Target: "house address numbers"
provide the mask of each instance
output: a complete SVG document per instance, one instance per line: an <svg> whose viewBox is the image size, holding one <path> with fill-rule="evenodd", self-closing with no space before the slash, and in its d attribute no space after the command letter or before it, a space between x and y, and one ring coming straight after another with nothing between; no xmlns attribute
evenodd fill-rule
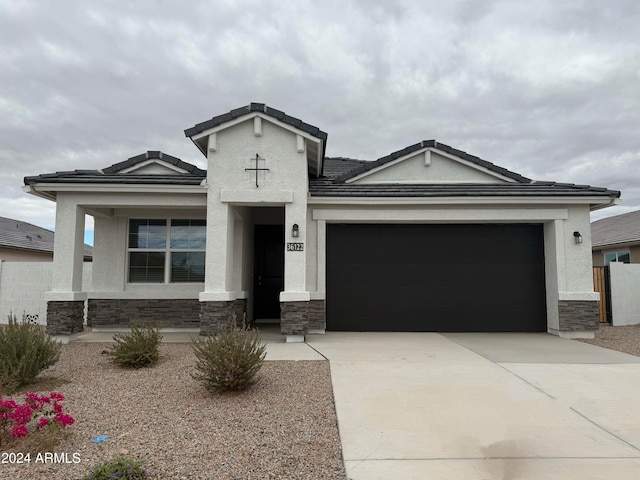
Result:
<svg viewBox="0 0 640 480"><path fill-rule="evenodd" d="M287 243L287 251L304 251L304 243L298 243Z"/></svg>

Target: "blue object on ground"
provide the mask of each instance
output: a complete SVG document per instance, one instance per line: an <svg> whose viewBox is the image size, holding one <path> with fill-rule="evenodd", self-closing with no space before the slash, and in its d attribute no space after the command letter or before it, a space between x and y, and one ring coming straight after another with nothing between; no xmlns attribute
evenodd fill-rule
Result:
<svg viewBox="0 0 640 480"><path fill-rule="evenodd" d="M105 435L101 435L91 439L92 442L95 443L101 443L107 441L108 437Z"/></svg>

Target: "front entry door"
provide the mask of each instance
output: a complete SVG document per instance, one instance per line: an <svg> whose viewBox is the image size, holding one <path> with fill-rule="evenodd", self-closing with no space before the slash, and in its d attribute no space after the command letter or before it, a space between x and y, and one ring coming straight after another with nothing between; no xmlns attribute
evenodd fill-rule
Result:
<svg viewBox="0 0 640 480"><path fill-rule="evenodd" d="M255 247L254 292L254 320L263 319L280 319L279 293L284 290L284 229L282 225L255 225Z"/></svg>

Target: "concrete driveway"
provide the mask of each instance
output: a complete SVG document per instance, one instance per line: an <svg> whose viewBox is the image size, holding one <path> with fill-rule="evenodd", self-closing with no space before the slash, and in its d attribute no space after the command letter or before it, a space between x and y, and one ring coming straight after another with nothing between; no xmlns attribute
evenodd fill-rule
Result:
<svg viewBox="0 0 640 480"><path fill-rule="evenodd" d="M532 479L640 479L640 358L544 334L336 333L307 337L307 343L330 360L339 426L348 478L354 480L399 479Z"/></svg>

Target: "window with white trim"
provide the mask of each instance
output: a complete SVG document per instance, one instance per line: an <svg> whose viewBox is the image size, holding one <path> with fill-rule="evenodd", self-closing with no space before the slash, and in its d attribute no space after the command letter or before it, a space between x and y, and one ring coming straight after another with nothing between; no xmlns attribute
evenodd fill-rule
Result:
<svg viewBox="0 0 640 480"><path fill-rule="evenodd" d="M130 219L128 237L128 283L204 283L206 236L206 221L199 219Z"/></svg>
<svg viewBox="0 0 640 480"><path fill-rule="evenodd" d="M604 252L604 257L605 265L609 265L611 262L630 263L630 253L627 249L626 251L608 252Z"/></svg>

